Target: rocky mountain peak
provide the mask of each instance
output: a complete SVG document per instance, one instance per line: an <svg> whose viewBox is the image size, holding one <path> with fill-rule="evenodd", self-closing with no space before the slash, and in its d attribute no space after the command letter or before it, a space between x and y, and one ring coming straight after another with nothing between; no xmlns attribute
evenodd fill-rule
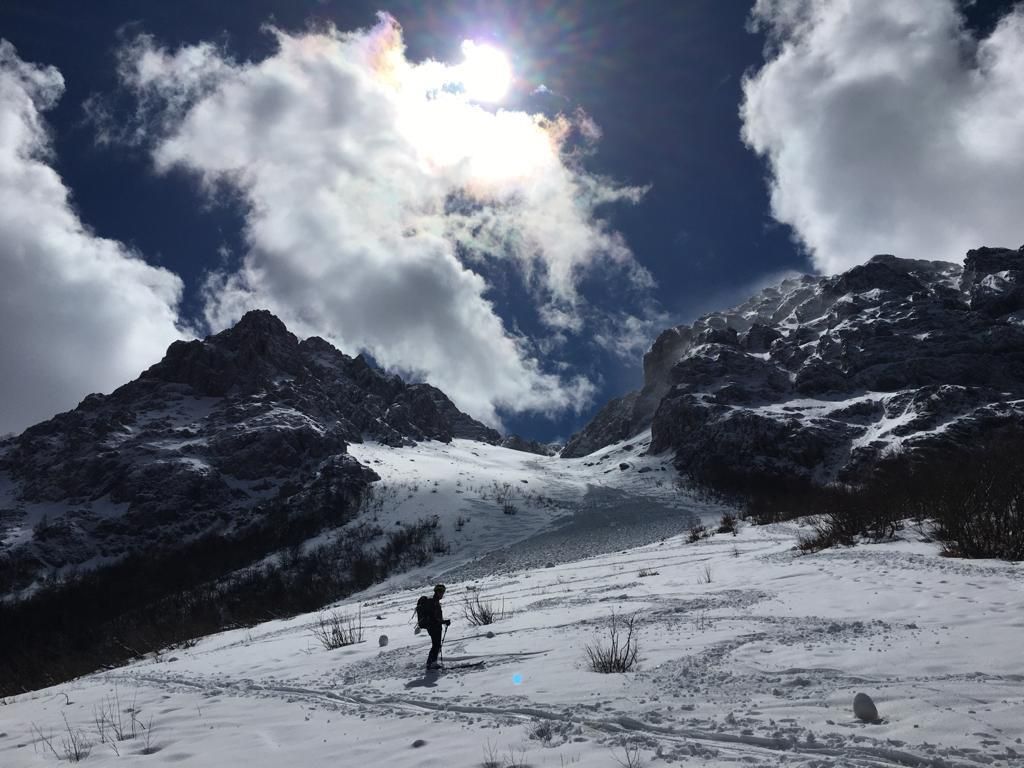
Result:
<svg viewBox="0 0 1024 768"><path fill-rule="evenodd" d="M425 440L473 439L498 444L502 435L459 410L443 392L425 383L406 384L400 377L378 370L365 357L349 357L318 336L300 342L277 317L264 310L247 313L235 326L201 340L174 342L161 361L110 395L89 395L77 408L28 429L3 443L0 463L0 593L26 585L39 570L86 562L109 552L157 548L223 530L229 532L272 514L287 520L292 514L332 518L349 513L365 487L377 476L347 455L348 444L370 439L397 447ZM32 510L43 504L61 519L34 536Z"/></svg>
<svg viewBox="0 0 1024 768"><path fill-rule="evenodd" d="M644 358L644 388L609 403L588 426L569 441L562 456L580 456L651 427L653 450L674 449L680 469L749 475L826 480L843 477L882 460L889 452L922 449L947 441L965 443L993 425L1024 420L1024 249L981 248L969 251L962 265L882 254L838 276L789 278L727 311L711 313L690 324L664 330Z"/></svg>
<svg viewBox="0 0 1024 768"><path fill-rule="evenodd" d="M282 321L268 310L261 309L247 311L234 326L223 331L214 337L219 343L228 344L247 339L259 338L263 339L275 337L297 341L296 337L290 332Z"/></svg>
<svg viewBox="0 0 1024 768"><path fill-rule="evenodd" d="M912 275L914 263L910 260L899 259L890 255L876 255L865 264L855 267L839 276L831 286L831 290L838 294L859 293L874 290L888 291L895 294L908 295L925 287Z"/></svg>
<svg viewBox="0 0 1024 768"><path fill-rule="evenodd" d="M964 263L964 268L960 283L960 290L966 294L971 309L995 317L1024 311L1024 246L1016 250L1004 248L980 248L969 251Z"/></svg>
<svg viewBox="0 0 1024 768"><path fill-rule="evenodd" d="M1017 270L1024 268L1024 245L1018 249L983 247L968 251L964 262L965 274L981 275L997 273L1002 271Z"/></svg>
<svg viewBox="0 0 1024 768"><path fill-rule="evenodd" d="M218 397L235 390L257 391L284 377L299 376L303 368L298 340L277 317L265 310L254 310L246 313L236 325L200 341L178 341L171 345L163 359L142 374L142 379L156 379L164 382L187 384L203 395Z"/></svg>

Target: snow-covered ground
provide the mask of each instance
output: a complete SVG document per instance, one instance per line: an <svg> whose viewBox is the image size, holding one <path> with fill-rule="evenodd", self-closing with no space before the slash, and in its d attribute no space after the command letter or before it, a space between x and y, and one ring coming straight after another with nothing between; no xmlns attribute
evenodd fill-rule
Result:
<svg viewBox="0 0 1024 768"><path fill-rule="evenodd" d="M0 708L0 767L53 765L70 730L93 743L86 764L101 766L180 763L186 765L481 766L493 752L500 766L617 766L636 750L644 765L676 764L777 766L1024 766L1024 671L1019 643L1024 635L1024 568L1020 564L950 560L910 531L902 541L806 555L792 549L801 529L795 524L755 527L689 544L685 531L695 520L715 521L723 509L682 492L667 456L643 456L648 436L578 459L562 461L461 440L396 449L370 443L351 447L352 454L382 475L373 501L364 512L384 527L434 517L450 550L425 567L399 575L336 606L346 614L362 616L364 642L327 651L312 637L316 614L219 634L124 667L7 700ZM450 585L445 601L452 625L443 654L450 665L483 659L485 665L426 678L422 670L429 642L412 631L414 601L440 578ZM588 670L584 647L605 638L612 611L638 617L640 669L623 675L601 675ZM465 599L481 595L509 614L489 627L472 628L461 615ZM96 713L118 711L134 738L112 743L100 740ZM853 718L851 704L857 691L874 697L882 722L868 725Z"/></svg>
<svg viewBox="0 0 1024 768"><path fill-rule="evenodd" d="M483 668L453 670L433 679L422 673L428 640L412 633L411 612L427 583L408 591L387 583L340 604L342 612L361 612L366 640L351 647L327 651L312 638L314 614L212 636L183 649L16 698L0 707L0 764L6 768L56 764L39 737L48 735L59 753L66 722L95 742L85 764L100 766L172 764L246 766L310 765L416 767L480 766L492 749L502 765L614 767L626 759L624 744L638 748L644 765L697 764L704 766L1024 766L1024 679L1019 642L1024 634L1024 566L1000 562L951 560L938 555L936 545L914 539L806 555L793 551L798 526L742 527L738 536L720 535L691 545L684 535L568 563L450 583L445 602L452 624L443 653L448 664L484 659ZM611 611L638 615L640 671L602 676L587 669L583 647L604 637ZM117 692L122 712L134 704L149 732L116 745L99 743L93 718ZM459 609L464 598L478 594L499 601L512 615L486 628L468 626ZM868 725L853 718L851 704L857 691L874 697L882 722Z"/></svg>
<svg viewBox="0 0 1024 768"><path fill-rule="evenodd" d="M632 440L614 444L582 459L565 459L537 455L467 440L455 440L448 444L429 441L405 449L371 443L349 445L349 453L381 475L365 512L353 524L365 522L368 516L384 528L436 517L439 532L450 549L429 565L398 578L391 585L417 585L427 578L478 575L559 562L644 543L682 531L700 520L718 520L724 508L702 500L681 488L669 455L645 455L650 439L649 431Z"/></svg>

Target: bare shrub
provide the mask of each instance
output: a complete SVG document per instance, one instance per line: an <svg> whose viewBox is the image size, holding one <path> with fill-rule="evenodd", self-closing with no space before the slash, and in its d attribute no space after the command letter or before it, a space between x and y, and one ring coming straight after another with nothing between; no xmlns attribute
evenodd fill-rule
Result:
<svg viewBox="0 0 1024 768"><path fill-rule="evenodd" d="M712 569L709 563L705 565L698 579L698 583L703 584L710 584L712 581Z"/></svg>
<svg viewBox="0 0 1024 768"><path fill-rule="evenodd" d="M612 753L617 763L625 768L640 768L642 765L642 758L639 745L635 743L626 743L621 746L624 755L621 758L613 748Z"/></svg>
<svg viewBox="0 0 1024 768"><path fill-rule="evenodd" d="M528 765L526 761L526 749L521 747L516 749L510 746L509 749L509 755L507 759L507 768L528 768Z"/></svg>
<svg viewBox="0 0 1024 768"><path fill-rule="evenodd" d="M71 726L66 716L62 713L65 729L60 737L59 750L54 744L54 735L50 734L44 734L40 727L33 723L32 730L36 737L37 749L40 744L58 759L70 762L80 762L91 754L93 744L82 730Z"/></svg>
<svg viewBox="0 0 1024 768"><path fill-rule="evenodd" d="M547 746L551 743L555 734L553 724L549 721L543 721L535 725L531 730L529 735L531 739L540 741Z"/></svg>
<svg viewBox="0 0 1024 768"><path fill-rule="evenodd" d="M494 601L484 600L479 594L475 594L467 598L463 606L463 616L471 626L481 626L488 625L507 617L503 599L500 606Z"/></svg>
<svg viewBox="0 0 1024 768"><path fill-rule="evenodd" d="M695 543L706 537L707 533L707 528L702 524L698 523L690 527L688 539L689 543Z"/></svg>
<svg viewBox="0 0 1024 768"><path fill-rule="evenodd" d="M737 530L737 517L728 511L722 515L717 529L717 533L724 534L730 533L736 536Z"/></svg>
<svg viewBox="0 0 1024 768"><path fill-rule="evenodd" d="M648 568L642 568L638 573L638 577L642 578L647 577L659 575L660 572L656 570Z"/></svg>
<svg viewBox="0 0 1024 768"><path fill-rule="evenodd" d="M60 756L53 744L53 733L44 733L41 728L36 723L32 723L30 729L33 736L33 745L37 755L41 747L44 752L49 751L59 760Z"/></svg>
<svg viewBox="0 0 1024 768"><path fill-rule="evenodd" d="M488 739L484 752L484 762L481 764L482 768L503 768L502 762L500 756L497 746Z"/></svg>
<svg viewBox="0 0 1024 768"><path fill-rule="evenodd" d="M325 649L331 650L361 642L363 638L363 630L360 607L357 616L347 615L337 611L319 614L318 624L312 631L315 638L322 644Z"/></svg>
<svg viewBox="0 0 1024 768"><path fill-rule="evenodd" d="M141 753L145 755L155 754L154 753L159 750L152 744L152 737L154 732L152 718L150 719L145 727L145 734L144 745Z"/></svg>
<svg viewBox="0 0 1024 768"><path fill-rule="evenodd" d="M638 644L636 636L636 626L637 614L633 614L628 617L623 617L612 611L609 632L608 643L599 642L593 645L587 645L585 649L591 670L600 673L624 673L634 670L638 661Z"/></svg>
<svg viewBox="0 0 1024 768"><path fill-rule="evenodd" d="M505 482L494 481L492 486L495 499L500 506L512 500L515 490L511 483Z"/></svg>
<svg viewBox="0 0 1024 768"><path fill-rule="evenodd" d="M1021 450L1022 439L1019 435L1016 440L1004 439L994 442L983 451L933 474L928 480L932 490L930 497L933 520L932 531L935 537L944 543L944 554L971 558L994 557L1009 560L1024 560L1024 457Z"/></svg>
<svg viewBox="0 0 1024 768"><path fill-rule="evenodd" d="M104 697L100 703L94 706L94 715L93 720L101 743L125 741L136 738L142 725L139 719L139 711L137 705L137 689L133 694L131 704L127 707L123 707L118 690L115 686L113 693Z"/></svg>

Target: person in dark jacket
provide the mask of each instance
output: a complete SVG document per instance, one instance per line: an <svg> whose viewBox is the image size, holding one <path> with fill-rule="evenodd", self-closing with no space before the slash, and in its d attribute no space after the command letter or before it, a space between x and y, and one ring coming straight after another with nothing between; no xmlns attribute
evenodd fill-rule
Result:
<svg viewBox="0 0 1024 768"><path fill-rule="evenodd" d="M442 584L437 584L434 589L433 597L429 601L429 607L427 613L427 620L424 625L432 641L431 648L427 660L427 670L434 670L439 668L437 661L441 647L443 626L450 626L450 620L444 619L441 602L447 588Z"/></svg>

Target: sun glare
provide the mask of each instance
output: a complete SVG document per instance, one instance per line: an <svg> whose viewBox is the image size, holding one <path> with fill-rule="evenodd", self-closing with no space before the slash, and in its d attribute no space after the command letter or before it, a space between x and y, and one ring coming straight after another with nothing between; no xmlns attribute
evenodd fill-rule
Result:
<svg viewBox="0 0 1024 768"><path fill-rule="evenodd" d="M400 129L419 153L425 169L456 180L469 194L479 197L499 197L511 194L528 179L535 179L560 166L559 152L564 133L562 120L549 120L514 109L489 109L480 107L483 102L496 103L505 98L514 81L511 64L506 53L489 44L465 40L462 44L463 60L457 64L446 64L431 60L407 66L400 84Z"/></svg>
<svg viewBox="0 0 1024 768"><path fill-rule="evenodd" d="M506 54L500 50L488 44L479 44L466 39L462 44L464 60L459 67L459 78L467 97L475 101L488 102L498 102L507 94L512 82L512 70L510 62Z"/></svg>

